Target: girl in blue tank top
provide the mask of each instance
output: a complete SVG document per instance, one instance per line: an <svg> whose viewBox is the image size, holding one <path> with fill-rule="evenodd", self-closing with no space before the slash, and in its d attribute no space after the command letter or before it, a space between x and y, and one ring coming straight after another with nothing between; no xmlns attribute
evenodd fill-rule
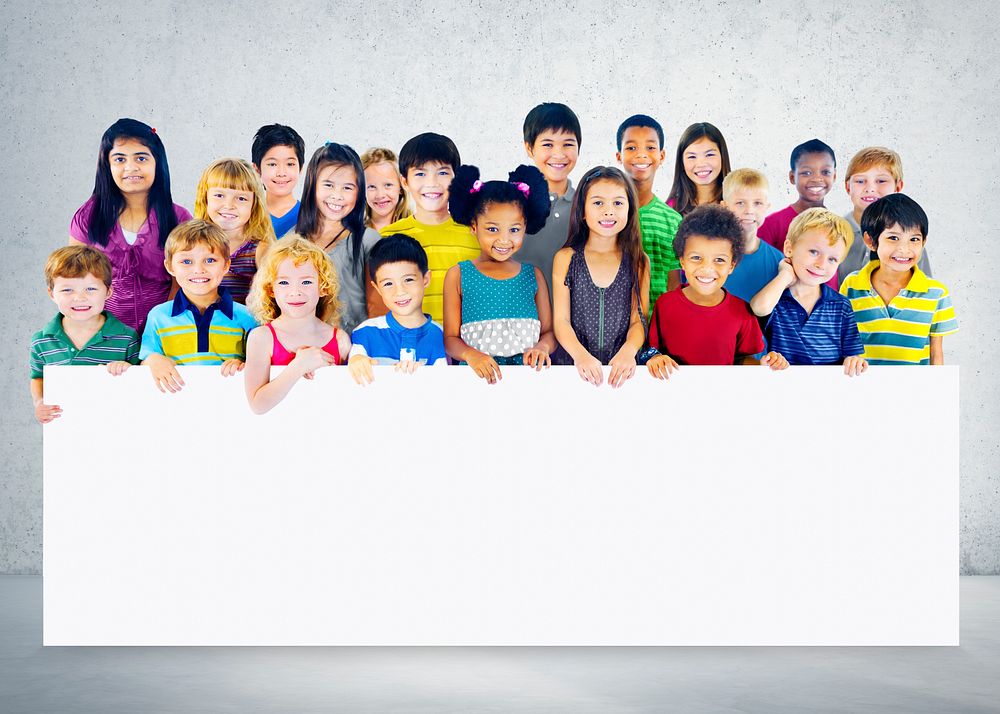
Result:
<svg viewBox="0 0 1000 714"><path fill-rule="evenodd" d="M479 169L473 166L460 166L450 186L449 210L456 223L468 225L478 240L481 252L477 258L460 262L447 272L444 284L444 343L448 356L469 365L477 375L492 384L501 379L500 365L527 365L539 370L551 364L550 355L556 346L546 283L537 267L512 260L528 235L533 235L544 226L550 206L546 180L537 168L522 165L509 174L508 181L479 181Z"/></svg>

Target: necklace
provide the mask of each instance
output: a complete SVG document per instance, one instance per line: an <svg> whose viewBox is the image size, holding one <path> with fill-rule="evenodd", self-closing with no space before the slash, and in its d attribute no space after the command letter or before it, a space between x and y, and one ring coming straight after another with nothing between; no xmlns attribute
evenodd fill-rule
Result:
<svg viewBox="0 0 1000 714"><path fill-rule="evenodd" d="M343 227L333 238L324 245L321 249L325 252L339 240L343 234L347 231L347 227Z"/></svg>

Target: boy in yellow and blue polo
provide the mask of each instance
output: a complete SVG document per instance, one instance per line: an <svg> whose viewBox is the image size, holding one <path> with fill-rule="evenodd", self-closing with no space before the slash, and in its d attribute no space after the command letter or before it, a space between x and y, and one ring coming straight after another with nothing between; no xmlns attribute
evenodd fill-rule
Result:
<svg viewBox="0 0 1000 714"><path fill-rule="evenodd" d="M179 289L174 299L156 306L150 311L142 338L139 356L149 368L158 389L171 392L179 391L184 383L175 365L222 365L222 375L230 376L242 370L245 354L246 335L258 325L245 306L234 301L226 289L219 286L229 267L229 251L227 239L222 230L208 221L192 220L177 226L169 235L165 245L165 267L177 282Z"/></svg>

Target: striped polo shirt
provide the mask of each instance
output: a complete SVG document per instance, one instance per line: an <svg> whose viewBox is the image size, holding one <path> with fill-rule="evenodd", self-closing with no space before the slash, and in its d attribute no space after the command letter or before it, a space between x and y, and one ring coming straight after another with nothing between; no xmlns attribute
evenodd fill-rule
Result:
<svg viewBox="0 0 1000 714"><path fill-rule="evenodd" d="M872 286L871 276L880 265L879 260L872 260L861 270L848 276L841 285L840 292L850 300L865 348L865 357L874 365L911 364L930 364L930 337L947 335L958 331L958 324L947 288L915 267L907 285L887 306Z"/></svg>
<svg viewBox="0 0 1000 714"><path fill-rule="evenodd" d="M244 305L234 302L230 293L225 288L220 288L218 300L202 313L186 297L182 289L173 300L158 305L150 311L142 338L139 358L144 360L154 353L165 355L181 365L218 365L229 359L245 359L245 345L247 333L258 325Z"/></svg>
<svg viewBox="0 0 1000 714"><path fill-rule="evenodd" d="M660 295L666 292L669 271L680 270L680 264L673 248L673 242L678 227L682 220L682 215L655 196L650 202L639 208L639 221L643 248L650 260L650 274L649 303L651 310Z"/></svg>
<svg viewBox="0 0 1000 714"><path fill-rule="evenodd" d="M41 330L33 335L29 356L29 365L32 379L42 378L44 365L103 365L115 361L124 361L134 364L138 364L139 340L136 331L125 325L108 312L104 310L105 323L82 349L78 349L66 333L62 325L63 315L59 313Z"/></svg>
<svg viewBox="0 0 1000 714"><path fill-rule="evenodd" d="M770 349L778 352L786 358L791 365L828 365L841 364L846 357L860 355L865 351L850 302L826 284L820 285L820 297L809 314L788 290L784 291L769 318L765 328L765 335Z"/></svg>

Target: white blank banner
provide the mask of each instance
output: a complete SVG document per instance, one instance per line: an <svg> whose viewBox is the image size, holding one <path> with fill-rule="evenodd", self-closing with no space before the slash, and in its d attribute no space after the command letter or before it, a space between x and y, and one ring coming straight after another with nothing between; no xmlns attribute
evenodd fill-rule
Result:
<svg viewBox="0 0 1000 714"><path fill-rule="evenodd" d="M321 370L266 416L254 416L244 402L242 377L223 379L216 368L181 368L187 387L179 394L159 394L144 367L114 378L98 368L46 368L46 401L63 406L63 416L44 428L44 641L45 645L958 645L958 368L875 368L849 379L837 368L684 368L665 383L641 373L619 390L583 384L572 367L537 372L505 367L503 382L491 387L466 368L424 368L411 377L379 367L374 385L357 388L344 367Z"/></svg>

